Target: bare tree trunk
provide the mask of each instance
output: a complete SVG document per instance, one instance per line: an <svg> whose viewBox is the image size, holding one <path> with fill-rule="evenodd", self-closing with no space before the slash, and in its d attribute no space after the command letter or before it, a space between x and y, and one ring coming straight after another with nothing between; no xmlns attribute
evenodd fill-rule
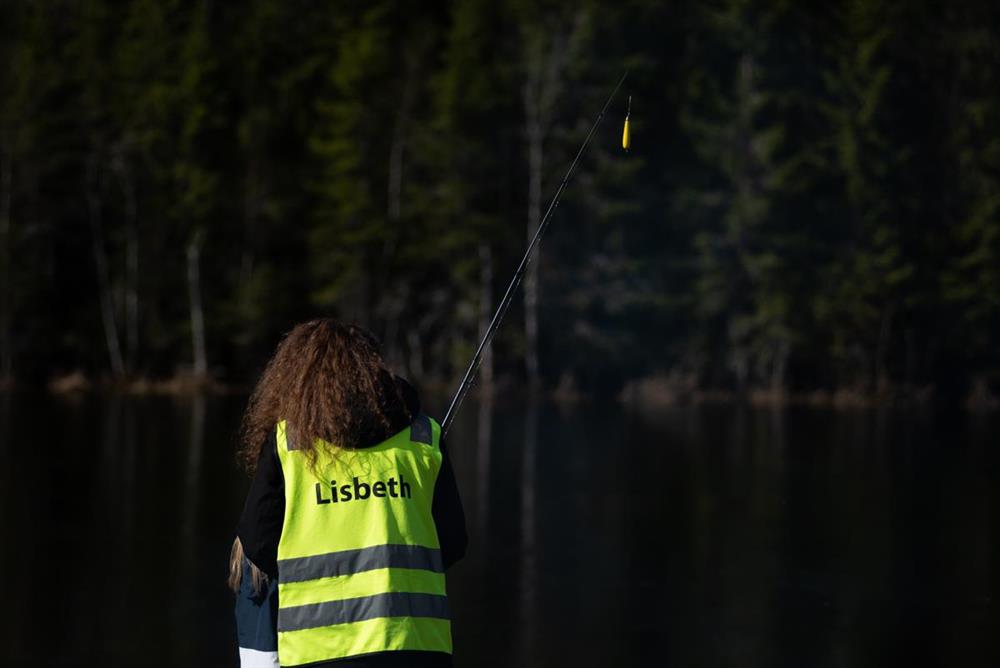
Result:
<svg viewBox="0 0 1000 668"><path fill-rule="evenodd" d="M244 205L244 240L240 263L239 282L240 305L244 308L248 306L251 295L249 290L245 289L252 279L255 258L254 253L255 238L260 209L260 181L258 161L255 157L249 157L247 164Z"/></svg>
<svg viewBox="0 0 1000 668"><path fill-rule="evenodd" d="M195 376L202 378L207 375L207 364L204 317L201 294L200 277L200 256L201 246L200 235L196 234L187 247L186 253L187 259L187 278L189 295L193 358L193 371Z"/></svg>
<svg viewBox="0 0 1000 668"><path fill-rule="evenodd" d="M87 167L86 189L92 240L92 248L98 280L100 305L102 320L112 373L116 376L122 376L124 372L124 364L115 320L108 262L103 236L102 198L101 199L98 157L95 150L91 153Z"/></svg>
<svg viewBox="0 0 1000 668"><path fill-rule="evenodd" d="M755 190L754 175L753 171L756 159L753 137L755 85L754 80L754 57L745 51L740 57L737 76L735 144L732 149L736 156L733 177L735 182L734 205L736 213L729 217L729 228L726 233L735 250L738 266L736 270L745 274L751 283L757 280L756 272L751 270L747 250L748 229L752 221L748 212L752 207ZM737 325L746 307L740 304L741 296L729 296L728 337L729 353L738 391L741 395L749 390L755 354L751 349L751 340L754 336L753 331Z"/></svg>
<svg viewBox="0 0 1000 668"><path fill-rule="evenodd" d="M387 218L388 224L382 250L384 264L390 266L396 251L401 230L402 196L407 136L412 105L415 75L414 67L409 67L403 86L402 96L395 119L390 147L387 192ZM397 340L400 319L408 301L408 285L399 286L394 280L390 271L380 296L381 310L384 319L383 340L388 360L398 362L400 346Z"/></svg>
<svg viewBox="0 0 1000 668"><path fill-rule="evenodd" d="M407 366L413 378L424 378L424 364L422 347L420 333L414 328L410 328L406 334L408 351Z"/></svg>
<svg viewBox="0 0 1000 668"><path fill-rule="evenodd" d="M382 250L383 262L389 267L397 246L397 237L401 212L401 201L404 143L402 134L404 125L403 112L399 112L393 132L389 160L387 211L388 224ZM387 357L392 364L399 357L397 341L399 320L406 301L398 292L405 294L405 288L399 291L389 271L379 291L379 314L384 318L382 335Z"/></svg>
<svg viewBox="0 0 1000 668"><path fill-rule="evenodd" d="M528 222L526 231L528 242L533 238L541 222L544 145L555 113L556 101L562 87L561 81L565 67L575 50L574 45L584 33L583 27L586 21L586 11L580 10L562 32L536 28L527 32L526 39L525 81L522 90L528 158ZM525 366L530 388L534 392L541 384L539 367L538 344L539 327L538 320L539 286L538 269L541 263L539 247L535 260L527 265L524 280L525 336Z"/></svg>
<svg viewBox="0 0 1000 668"><path fill-rule="evenodd" d="M890 383L888 368L886 361L888 354L891 330L891 325L894 314L894 306L891 305L883 309L875 358L875 392L881 396L888 392Z"/></svg>
<svg viewBox="0 0 1000 668"><path fill-rule="evenodd" d="M121 149L118 150L114 164L124 201L126 236L126 286L125 291L126 369L131 372L136 368L138 354L138 325L139 313L138 280L139 253L138 246L137 202L133 181Z"/></svg>
<svg viewBox="0 0 1000 668"><path fill-rule="evenodd" d="M757 151L754 144L753 130L757 96L755 82L755 59L750 53L743 53L739 61L737 122L739 163L742 168L736 173L738 206L745 210L756 193L756 182L754 169L758 161ZM744 231L749 222L742 214L736 218L737 226L737 249L742 260L744 249Z"/></svg>
<svg viewBox="0 0 1000 668"><path fill-rule="evenodd" d="M484 337L489 326L493 310L492 294L493 272L493 265L492 254L490 245L482 242L479 246L480 268L479 323L479 335L480 341ZM492 351L491 345L484 352L481 362L479 375L480 383L481 402L492 396L494 389L494 371Z"/></svg>
<svg viewBox="0 0 1000 668"><path fill-rule="evenodd" d="M528 264L524 280L525 335L525 364L529 385L532 389L536 389L540 384L538 352L538 269L540 262L541 249L539 248L534 262ZM540 123L529 121L528 130L529 185L527 238L529 243L539 228L541 217L541 196L544 134Z"/></svg>
<svg viewBox="0 0 1000 668"><path fill-rule="evenodd" d="M772 364L772 371L770 381L770 389L773 396L783 395L785 388L785 383L787 364L790 351L788 341L782 340L776 347Z"/></svg>
<svg viewBox="0 0 1000 668"><path fill-rule="evenodd" d="M11 327L13 316L13 301L11 281L11 206L13 179L12 168L12 157L6 132L0 140L0 384L10 379L13 373L13 357Z"/></svg>
<svg viewBox="0 0 1000 668"><path fill-rule="evenodd" d="M408 79L404 87L403 97L395 120L390 148L387 201L387 217L393 232L401 216L401 207L405 142L410 110L410 102L412 85ZM385 251L390 254L394 249L394 234L387 234Z"/></svg>

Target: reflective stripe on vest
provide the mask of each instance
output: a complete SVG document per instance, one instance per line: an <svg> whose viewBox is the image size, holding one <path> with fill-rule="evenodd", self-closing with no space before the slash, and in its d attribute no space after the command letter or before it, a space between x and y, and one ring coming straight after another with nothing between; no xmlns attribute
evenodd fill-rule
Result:
<svg viewBox="0 0 1000 668"><path fill-rule="evenodd" d="M286 509L278 553L278 649L281 666L291 666L389 650L452 651L449 611L439 543L431 511L434 487L441 464L440 426L427 416L418 416L410 427L370 449L345 450L321 446L316 464L311 469L306 455L287 442L284 421L276 426L278 453L285 481Z"/></svg>

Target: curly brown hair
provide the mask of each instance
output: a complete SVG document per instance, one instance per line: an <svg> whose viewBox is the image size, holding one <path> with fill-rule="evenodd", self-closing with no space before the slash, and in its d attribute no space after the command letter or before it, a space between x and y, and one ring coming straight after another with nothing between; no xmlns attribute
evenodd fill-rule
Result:
<svg viewBox="0 0 1000 668"><path fill-rule="evenodd" d="M315 465L319 448L328 443L337 448L357 449L381 442L404 427L412 418L396 379L388 369L381 355L377 339L362 327L325 318L298 324L281 341L259 380L249 400L242 424L238 458L249 473L253 473L263 442L279 421L287 420L286 433L290 443L307 454L310 466Z"/></svg>

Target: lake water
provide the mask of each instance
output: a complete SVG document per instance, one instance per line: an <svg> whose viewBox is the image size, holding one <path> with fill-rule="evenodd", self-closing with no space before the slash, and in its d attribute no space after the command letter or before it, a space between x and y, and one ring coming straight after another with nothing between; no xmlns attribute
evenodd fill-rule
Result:
<svg viewBox="0 0 1000 668"><path fill-rule="evenodd" d="M479 406L470 400L448 439L471 530L470 554L448 576L458 666L984 666L998 666L994 575L1000 417L952 413L834 412L800 407L779 412L728 406L679 407L648 414L631 413L616 405ZM0 664L40 666L236 666L231 598L223 584L229 545L248 482L234 467L233 442L244 397L185 398L0 394L0 562L5 584L0 605Z"/></svg>

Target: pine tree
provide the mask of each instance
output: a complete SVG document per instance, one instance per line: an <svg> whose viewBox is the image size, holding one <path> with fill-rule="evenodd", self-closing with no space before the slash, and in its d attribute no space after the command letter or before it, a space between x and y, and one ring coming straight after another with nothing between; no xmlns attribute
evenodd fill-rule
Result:
<svg viewBox="0 0 1000 668"><path fill-rule="evenodd" d="M181 41L178 60L179 75L176 86L171 92L171 107L176 110L177 135L171 173L174 199L172 215L184 239L185 274L188 301L193 375L202 379L208 375L208 353L204 282L202 278L202 256L212 224L212 216L218 203L219 175L210 162L212 134L220 124L214 85L217 76L215 56L212 47L210 2L197 2L191 9Z"/></svg>
<svg viewBox="0 0 1000 668"><path fill-rule="evenodd" d="M112 59L108 66L113 82L109 105L113 125L109 139L109 169L114 199L120 202L125 256L123 278L124 303L125 368L134 373L140 362L140 346L150 343L148 333L140 328L141 291L140 276L150 274L140 269L153 259L150 251L160 246L159 230L164 227L157 213L164 209L160 194L169 184L160 160L169 146L167 105L173 84L174 46L166 6L154 0L133 0L115 35ZM151 291L156 287L147 282L146 289Z"/></svg>
<svg viewBox="0 0 1000 668"><path fill-rule="evenodd" d="M426 7L414 7L412 12L400 11L395 3L381 2L342 14L337 31L337 52L329 68L328 91L319 102L320 119L310 142L320 175L314 183L317 202L311 226L310 245L315 305L335 310L341 317L360 320L380 335L391 359L399 358L401 323L409 321L428 334L446 304L425 289L424 275L434 276L430 286L439 287L442 275L434 248L435 238L427 231L428 220L416 217L411 179L412 144L429 106L423 102L432 58L441 31L438 16Z"/></svg>
<svg viewBox="0 0 1000 668"><path fill-rule="evenodd" d="M512 58L511 19L504 4L478 0L466 0L452 4L449 31L445 38L443 61L432 82L434 114L425 131L418 133L416 157L420 173L435 175L434 183L417 196L416 205L438 239L437 252L447 257L468 259L448 264L455 316L449 328L455 339L448 352L456 369L461 369L473 354L475 341L484 335L495 306L495 270L505 266L518 245L510 246L510 232L513 222L507 209L512 196L511 164L516 156L519 111ZM484 357L479 376L479 386L489 393L493 377L493 349ZM416 340L410 347L411 358L420 344Z"/></svg>
<svg viewBox="0 0 1000 668"><path fill-rule="evenodd" d="M894 17L881 2L849 2L838 17L841 23L831 42L833 67L827 78L828 101L824 111L831 130L831 169L840 175L844 190L843 233L836 245L836 256L827 276L828 284L817 300L818 319L830 334L832 356L839 369L839 384L886 391L889 381L888 360L893 339L893 323L902 308L915 267L903 252L900 231L905 221L893 175L907 169L907 149L891 137L892 114L889 85L894 68L889 49Z"/></svg>
<svg viewBox="0 0 1000 668"><path fill-rule="evenodd" d="M316 179L307 141L317 125L316 94L322 87L336 44L336 13L305 0L294 1L256 0L252 3L222 8L222 41L218 46L220 71L234 74L226 91L225 107L233 114L227 136L233 143L232 160L223 176L230 196L228 209L232 224L228 227L233 255L225 280L229 297L220 307L219 324L234 333L234 361L240 365L269 351L275 337L287 328L287 323L309 308L310 271L297 260L307 257L308 219L314 199L308 184Z"/></svg>
<svg viewBox="0 0 1000 668"><path fill-rule="evenodd" d="M567 86L570 64L582 57L590 32L591 8L585 3L568 8L514 2L519 30L521 94L524 111L524 135L527 158L527 179L528 183L526 241L530 242L537 232L544 214L543 190L545 173L549 167L545 157L562 96ZM525 368L530 388L537 390L541 383L539 356L539 268L542 263L539 249L533 262L527 266L523 282L524 300L524 350Z"/></svg>
<svg viewBox="0 0 1000 668"><path fill-rule="evenodd" d="M1000 380L1000 357L996 352L996 332L1000 331L1000 139L995 131L1000 125L1000 101L997 96L1000 85L1000 60L997 49L1000 33L996 8L985 2L981 7L955 7L950 11L947 43L953 65L950 90L950 145L953 162L954 187L957 192L953 213L956 224L952 228L955 252L941 280L944 297L957 310L959 327L949 345L958 351L955 360L971 371L974 379L974 398L983 399L989 394L989 384Z"/></svg>
<svg viewBox="0 0 1000 668"><path fill-rule="evenodd" d="M783 92L774 75L778 60L771 31L789 9L751 1L735 0L715 9L705 9L704 22L712 29L693 54L709 66L691 71L682 122L699 162L698 179L681 191L682 210L695 221L694 245L697 254L696 313L699 323L701 356L708 374L723 372L740 390L760 382L782 391L793 338L791 323L795 287L785 280L789 270L787 221L783 220L782 196L792 188L802 158L788 146L787 112L781 105ZM726 361L722 370L707 361L720 358Z"/></svg>

